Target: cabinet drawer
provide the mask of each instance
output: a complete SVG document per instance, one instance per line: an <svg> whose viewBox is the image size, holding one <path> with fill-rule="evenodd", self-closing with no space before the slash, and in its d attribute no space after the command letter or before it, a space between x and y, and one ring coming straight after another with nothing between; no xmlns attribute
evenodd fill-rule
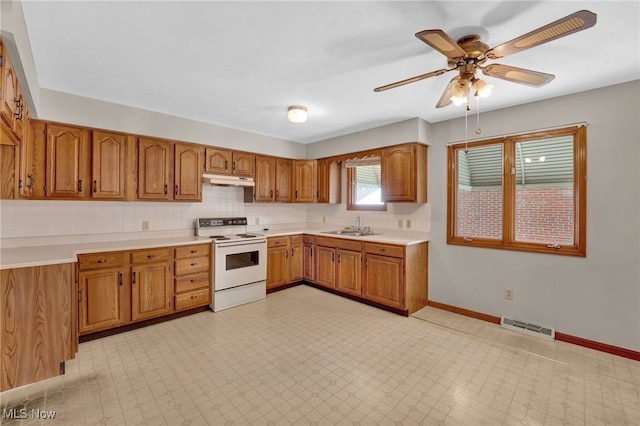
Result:
<svg viewBox="0 0 640 426"><path fill-rule="evenodd" d="M103 252L105 253L82 254L78 256L79 270L85 270L118 267L122 267L125 262L125 252Z"/></svg>
<svg viewBox="0 0 640 426"><path fill-rule="evenodd" d="M192 291L196 289L205 288L210 288L209 273L201 273L196 275L190 276L179 277L175 278L175 293L182 293Z"/></svg>
<svg viewBox="0 0 640 426"><path fill-rule="evenodd" d="M210 300L210 289L203 289L178 295L175 296L175 310L181 310L209 304Z"/></svg>
<svg viewBox="0 0 640 426"><path fill-rule="evenodd" d="M347 250L357 251L361 251L362 247L362 242L348 239L335 238L318 236L316 239L316 244L319 246L323 246L335 248L339 248Z"/></svg>
<svg viewBox="0 0 640 426"><path fill-rule="evenodd" d="M184 259L175 261L175 275L183 275L192 274L209 271L210 266L210 262L208 257L199 257L201 258Z"/></svg>
<svg viewBox="0 0 640 426"><path fill-rule="evenodd" d="M292 235L291 237L290 235L290 240L291 244L299 244L303 242L303 236L301 235Z"/></svg>
<svg viewBox="0 0 640 426"><path fill-rule="evenodd" d="M163 261L167 261L169 258L169 248L155 248L151 249L139 250L131 252L131 263L135 264L156 262Z"/></svg>
<svg viewBox="0 0 640 426"><path fill-rule="evenodd" d="M197 257L208 256L210 252L211 248L211 244L195 244L197 245L180 246L174 248L174 255L175 259L180 259Z"/></svg>
<svg viewBox="0 0 640 426"><path fill-rule="evenodd" d="M284 236L280 237L271 237L267 239L267 246L268 248L277 247L287 246L289 241L289 237L287 236Z"/></svg>
<svg viewBox="0 0 640 426"><path fill-rule="evenodd" d="M386 256L402 258L404 257L404 247L402 246L390 245L374 243L365 243L365 252L370 253L378 254Z"/></svg>

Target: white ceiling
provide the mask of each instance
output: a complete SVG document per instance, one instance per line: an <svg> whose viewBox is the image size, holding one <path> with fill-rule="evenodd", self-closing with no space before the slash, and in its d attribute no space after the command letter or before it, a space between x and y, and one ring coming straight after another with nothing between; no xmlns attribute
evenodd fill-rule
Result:
<svg viewBox="0 0 640 426"><path fill-rule="evenodd" d="M495 86L492 96L481 101L482 112L624 82L640 78L640 2L516 1L369 2L325 1L246 2L230 1L73 1L69 2L24 0L22 4L40 87L306 143L420 116L429 123L464 116L464 107L452 105L436 110L435 105L455 72L379 93L372 92L375 87L446 67L446 58L413 35L421 29L444 29L454 40L468 34L479 34L491 48L583 8L598 14L596 26L494 62L555 74L557 78L544 87L534 88L487 77L482 77ZM309 108L309 121L294 125L286 120L287 105L302 104Z"/></svg>

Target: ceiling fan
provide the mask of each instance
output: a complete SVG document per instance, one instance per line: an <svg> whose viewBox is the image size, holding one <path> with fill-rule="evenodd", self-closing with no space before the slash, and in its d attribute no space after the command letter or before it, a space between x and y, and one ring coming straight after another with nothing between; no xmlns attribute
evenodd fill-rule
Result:
<svg viewBox="0 0 640 426"><path fill-rule="evenodd" d="M457 70L460 74L451 80L437 104L436 108L447 106L453 102L457 104L465 103L471 88L476 96L488 96L492 87L474 75L479 68L485 75L517 83L538 87L550 82L556 77L551 74L499 64L482 65L489 59L498 59L576 32L592 27L596 22L596 14L586 10L581 10L523 35L493 48L489 48L477 35L468 35L461 38L456 42L446 33L439 29L424 30L415 34L415 36L448 58L448 69L441 69L375 88L373 92L380 92Z"/></svg>

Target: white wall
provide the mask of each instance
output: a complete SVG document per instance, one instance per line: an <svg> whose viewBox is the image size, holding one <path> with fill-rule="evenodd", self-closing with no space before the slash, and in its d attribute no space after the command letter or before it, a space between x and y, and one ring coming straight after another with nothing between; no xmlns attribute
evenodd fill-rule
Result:
<svg viewBox="0 0 640 426"><path fill-rule="evenodd" d="M365 150L387 146L413 142L418 142L427 143L426 136L430 125L420 118L413 118L406 120L333 138L309 144L308 143L306 152L307 158L320 158Z"/></svg>
<svg viewBox="0 0 640 426"><path fill-rule="evenodd" d="M431 300L496 316L505 314L555 327L560 332L637 351L640 349L640 129L640 81L633 82L482 114L481 123L483 137L519 132L583 121L587 121L587 258L580 258L446 245L447 163L446 144L464 139L464 120L452 120L431 125L429 156L429 195L432 206L429 272L429 295ZM504 300L504 288L514 289L514 301Z"/></svg>
<svg viewBox="0 0 640 426"><path fill-rule="evenodd" d="M155 112L45 89L40 89L40 107L38 114L41 119L104 129L190 142L291 158L305 158L306 145L272 137Z"/></svg>

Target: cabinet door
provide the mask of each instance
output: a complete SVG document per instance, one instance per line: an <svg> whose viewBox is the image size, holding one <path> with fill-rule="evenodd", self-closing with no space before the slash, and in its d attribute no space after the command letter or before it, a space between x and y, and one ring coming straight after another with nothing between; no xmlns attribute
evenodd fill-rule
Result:
<svg viewBox="0 0 640 426"><path fill-rule="evenodd" d="M260 156L256 156L255 159L256 170L255 181L255 201L274 201L275 193L275 178L276 174L275 159L274 157Z"/></svg>
<svg viewBox="0 0 640 426"><path fill-rule="evenodd" d="M330 288L335 288L335 282L336 270L335 259L336 249L322 246L316 246L317 262L317 270L316 283Z"/></svg>
<svg viewBox="0 0 640 426"><path fill-rule="evenodd" d="M410 144L383 149L381 159L383 199L387 202L427 202L427 147L419 144Z"/></svg>
<svg viewBox="0 0 640 426"><path fill-rule="evenodd" d="M169 190L169 184L173 181L171 172L173 168L172 155L173 148L171 143L163 141L146 138L139 138L138 145L138 199L149 200L171 200L173 197L173 192Z"/></svg>
<svg viewBox="0 0 640 426"><path fill-rule="evenodd" d="M299 202L310 203L316 200L316 160L296 160L294 163L294 178L295 186L294 201Z"/></svg>
<svg viewBox="0 0 640 426"><path fill-rule="evenodd" d="M78 347L77 320L77 289L73 273L74 264L61 264L0 270L0 363L2 370L0 377L0 392L9 389L59 375L61 362L74 358Z"/></svg>
<svg viewBox="0 0 640 426"><path fill-rule="evenodd" d="M241 176L254 177L254 154L247 153L243 152L233 152L232 173L237 176Z"/></svg>
<svg viewBox="0 0 640 426"><path fill-rule="evenodd" d="M361 283L362 269L362 253L354 251L338 249L337 252L337 261L336 288L340 291L358 296L362 296L362 287Z"/></svg>
<svg viewBox="0 0 640 426"><path fill-rule="evenodd" d="M337 162L328 160L317 160L317 188L316 193L317 203L341 203L341 178L342 174L341 169L341 164Z"/></svg>
<svg viewBox="0 0 640 426"><path fill-rule="evenodd" d="M175 143L175 157L174 173L175 177L174 188L174 199L181 201L202 201L202 170L201 166L202 150L199 146L195 145Z"/></svg>
<svg viewBox="0 0 640 426"><path fill-rule="evenodd" d="M21 146L20 173L21 186L20 187L20 195L29 198L41 198L45 197L46 183L46 124L35 120L31 120L26 131L26 137Z"/></svg>
<svg viewBox="0 0 640 426"><path fill-rule="evenodd" d="M284 246L270 247L267 251L267 271L266 288L271 289L288 283L288 272L289 250L288 246L282 245Z"/></svg>
<svg viewBox="0 0 640 426"><path fill-rule="evenodd" d="M395 308L404 309L405 302L404 293L403 266L404 260L400 258L396 258L371 254L365 254L365 275L364 296L369 300Z"/></svg>
<svg viewBox="0 0 640 426"><path fill-rule="evenodd" d="M89 185L88 178L89 153L87 130L68 126L49 124L46 128L47 140L46 161L47 167L46 192L48 197L61 198L82 198L87 196Z"/></svg>
<svg viewBox="0 0 640 426"><path fill-rule="evenodd" d="M164 315L172 311L171 300L170 275L169 266L164 263L133 266L131 279L132 297L132 320L134 321L146 319Z"/></svg>
<svg viewBox="0 0 640 426"><path fill-rule="evenodd" d="M82 334L119 326L125 324L129 321L128 296L129 286L123 269L111 269L103 270L99 269L91 271L81 272L79 276L80 295L79 308L79 333Z"/></svg>
<svg viewBox="0 0 640 426"><path fill-rule="evenodd" d="M289 249L288 282L295 282L299 281L303 279L303 254L304 256L303 246L302 242L292 242ZM301 236L297 237L301 240Z"/></svg>
<svg viewBox="0 0 640 426"><path fill-rule="evenodd" d="M2 119L8 127L14 129L15 114L18 108L17 101L17 80L14 69L9 58L3 44L0 48L0 50L2 57L2 97L0 107L0 115Z"/></svg>
<svg viewBox="0 0 640 426"><path fill-rule="evenodd" d="M92 198L99 199L106 199L121 200L125 198L125 183L126 171L125 164L127 136L122 134L98 131L93 131L92 136L92 186L91 190Z"/></svg>
<svg viewBox="0 0 640 426"><path fill-rule="evenodd" d="M293 200L292 193L292 173L293 163L291 159L276 158L276 174L275 183L276 181L275 201L282 202L290 202Z"/></svg>
<svg viewBox="0 0 640 426"><path fill-rule="evenodd" d="M213 148L206 148L205 153L205 170L207 173L220 174L230 174L232 166L232 152L228 150Z"/></svg>
<svg viewBox="0 0 640 426"><path fill-rule="evenodd" d="M315 282L315 271L316 269L314 251L314 244L303 244L303 279L310 282Z"/></svg>

